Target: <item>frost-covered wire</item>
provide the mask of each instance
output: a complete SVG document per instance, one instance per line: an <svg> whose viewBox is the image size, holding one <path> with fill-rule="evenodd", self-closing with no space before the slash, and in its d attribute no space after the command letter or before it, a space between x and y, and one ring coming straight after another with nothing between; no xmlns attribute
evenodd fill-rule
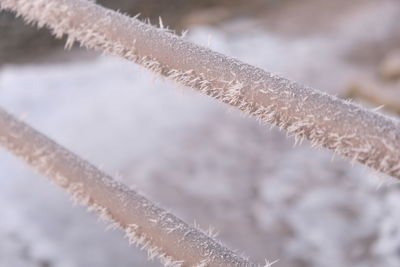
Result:
<svg viewBox="0 0 400 267"><path fill-rule="evenodd" d="M259 266L248 261L223 246L209 235L195 227L190 226L170 213L154 204L143 196L125 186L92 165L48 138L26 124L18 120L0 108L0 146L5 148L20 158L40 173L48 177L51 181L65 189L72 195L74 201L83 205L87 205L89 210L97 212L102 218L110 221L113 227L124 229L129 242L147 250L150 259L158 257L165 266L180 267L255 267Z"/></svg>
<svg viewBox="0 0 400 267"><path fill-rule="evenodd" d="M310 140L314 146L321 146L389 175L400 178L400 125L399 121L294 82L189 42L164 29L160 29L119 13L97 5L91 1L81 0L0 0L0 8L14 11L30 23L37 23L39 27L48 26L58 38L65 34L68 38L66 47L71 47L76 40L82 45L114 54L135 62L182 85L190 87L238 108L246 113L254 116L261 121L273 124L293 135L296 142L306 139Z"/></svg>

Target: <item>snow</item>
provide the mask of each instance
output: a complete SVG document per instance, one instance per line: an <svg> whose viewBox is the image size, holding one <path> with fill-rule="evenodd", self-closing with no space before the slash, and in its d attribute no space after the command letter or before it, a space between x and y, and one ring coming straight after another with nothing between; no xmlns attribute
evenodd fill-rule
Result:
<svg viewBox="0 0 400 267"><path fill-rule="evenodd" d="M243 251L254 260L264 263L264 258L280 261L273 266L316 266L320 267L347 266L400 266L399 214L396 208L399 199L398 184L359 165L352 166L345 160L337 158L333 160L330 151L312 149L308 143L293 148L293 140L274 129L264 126L213 100L156 78L139 67L120 59L104 56L91 61L35 66L7 66L0 70L0 105L73 151L118 177L129 186L133 186L189 222L197 221L204 229L209 224L220 232L220 238L232 248ZM119 231L105 231L105 225L82 208L72 206L65 193L38 176L5 152L0 151L0 267L17 266L59 266L63 267L104 266L159 266L158 262L147 262L145 255L130 247ZM359 71L340 57L346 52L348 41L336 42L323 36L313 36L289 41L284 37L257 29L237 35L219 29L203 27L190 31L190 38L206 45L211 34L211 48L285 75L337 94L349 77Z"/></svg>

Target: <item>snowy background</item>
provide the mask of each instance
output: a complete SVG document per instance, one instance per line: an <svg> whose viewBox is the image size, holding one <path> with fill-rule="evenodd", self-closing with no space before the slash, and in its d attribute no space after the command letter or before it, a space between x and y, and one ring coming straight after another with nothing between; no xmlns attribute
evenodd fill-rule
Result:
<svg viewBox="0 0 400 267"><path fill-rule="evenodd" d="M0 105L46 134L173 212L189 223L195 222L204 228L211 226L219 232L219 238L230 247L261 263L266 259L279 261L275 267L400 266L400 186L395 180L373 172L364 167L333 156L330 151L312 149L308 143L295 147L292 139L273 128L263 125L216 101L185 88L176 88L172 83L158 78L132 63L114 57L87 55L74 50L67 61L64 53L47 63L0 64ZM327 7L311 18L313 1L304 1L305 8L288 0L276 9L274 24L260 14L256 17L227 15L218 23L207 23L207 13L194 12L185 21L201 21L190 29L189 39L197 43L336 95L345 96L352 84L367 76L379 83L374 74L376 66L386 53L400 45L400 31L398 27L400 5L398 1L383 0L379 1L336 1L343 6ZM120 231L105 231L105 224L81 207L74 207L66 194L4 151L0 151L0 267L59 267L160 266L158 262L147 262L145 254L129 246ZM291 14L292 21L284 19Z"/></svg>

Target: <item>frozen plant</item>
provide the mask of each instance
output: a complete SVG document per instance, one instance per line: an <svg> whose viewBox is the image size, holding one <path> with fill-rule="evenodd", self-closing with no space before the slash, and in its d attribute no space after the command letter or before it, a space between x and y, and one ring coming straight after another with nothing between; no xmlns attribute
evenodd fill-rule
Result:
<svg viewBox="0 0 400 267"><path fill-rule="evenodd" d="M123 57L139 64L182 85L196 89L210 96L236 107L263 122L270 123L286 131L300 142L304 139L310 140L313 146L320 146L333 150L334 152L394 177L400 178L400 126L399 121L313 89L288 80L203 47L191 43L163 28L157 28L130 17L97 5L93 1L79 0L0 0L0 8L10 10L21 16L29 23L37 23L38 27L48 26L58 38L67 34L67 47L71 47L76 40L88 48L92 48Z"/></svg>
<svg viewBox="0 0 400 267"><path fill-rule="evenodd" d="M88 211L94 211L99 214L101 218L110 221L110 227L120 228L124 230L130 243L148 251L149 260L158 257L165 266L178 267L205 267L209 266L218 267L228 267L232 266L245 267L255 267L259 266L239 256L219 243L213 238L197 228L190 226L172 214L154 204L143 196L121 184L103 172L24 123L18 120L0 108L0 145L21 159L40 173L46 176L54 183L67 190L75 202L88 206Z"/></svg>

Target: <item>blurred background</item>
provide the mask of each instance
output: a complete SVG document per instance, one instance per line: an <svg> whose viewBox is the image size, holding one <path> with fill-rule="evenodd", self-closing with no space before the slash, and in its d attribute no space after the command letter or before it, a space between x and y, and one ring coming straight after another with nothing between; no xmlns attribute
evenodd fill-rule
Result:
<svg viewBox="0 0 400 267"><path fill-rule="evenodd" d="M216 101L185 88L178 88L130 62L74 47L71 51L63 51L64 41L54 39L47 30L38 30L25 24L11 13L0 12L0 105L78 154L173 212L189 223L195 222L205 229L211 226L219 232L219 238L230 247L258 262L280 260L273 266L280 267L400 266L400 186L396 181L356 164L352 164L323 149L312 149L308 143L293 148L294 141L283 132L263 125ZM156 25L161 15L164 24L180 33L189 28L188 39L199 44L343 98L350 98L369 108L377 108L395 118L400 112L400 2L396 0L211 0L204 1L184 0L98 0L101 5L146 18ZM2 150L0 156L0 267L58 267L161 266L157 261L147 262L145 253L129 247L120 231L105 231L105 224L81 207L74 207L66 194Z"/></svg>

